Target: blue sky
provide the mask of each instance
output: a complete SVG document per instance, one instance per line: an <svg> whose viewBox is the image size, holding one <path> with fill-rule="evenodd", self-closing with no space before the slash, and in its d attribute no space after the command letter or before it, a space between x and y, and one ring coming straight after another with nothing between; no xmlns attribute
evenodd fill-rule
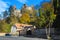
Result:
<svg viewBox="0 0 60 40"><path fill-rule="evenodd" d="M24 5L22 4L27 4L27 6L29 6L34 5L34 6L38 4L42 5L40 4L44 2L49 2L51 0L0 0L0 14L2 14L2 12L8 9L10 5L16 5L17 9L22 9L20 8Z"/></svg>

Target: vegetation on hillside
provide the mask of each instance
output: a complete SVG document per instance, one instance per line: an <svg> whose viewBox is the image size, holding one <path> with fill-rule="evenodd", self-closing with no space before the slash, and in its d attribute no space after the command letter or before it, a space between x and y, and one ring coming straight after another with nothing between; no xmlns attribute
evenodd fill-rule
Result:
<svg viewBox="0 0 60 40"><path fill-rule="evenodd" d="M13 24L18 23L23 23L35 25L37 28L45 27L49 27L50 24L50 28L51 27L55 18L53 6L49 3L44 3L41 8L40 8L37 10L33 9L33 12L31 12L27 10L26 11L25 13L24 11L21 17L16 17L14 14L14 10L16 10L16 8L14 9L11 5L10 8L8 9L9 11L7 12L11 15L10 16L3 20L0 20L0 32L10 32L10 29ZM38 14L40 15L38 17L37 13ZM38 13L37 12L38 10ZM6 13L6 12L5 11L5 13Z"/></svg>

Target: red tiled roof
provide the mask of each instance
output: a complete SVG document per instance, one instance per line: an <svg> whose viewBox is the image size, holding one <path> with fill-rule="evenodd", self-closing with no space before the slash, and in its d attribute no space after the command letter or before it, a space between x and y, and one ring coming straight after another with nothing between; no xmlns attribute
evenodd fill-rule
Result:
<svg viewBox="0 0 60 40"><path fill-rule="evenodd" d="M31 27L33 25L24 24L17 23L14 25L18 28L25 27Z"/></svg>

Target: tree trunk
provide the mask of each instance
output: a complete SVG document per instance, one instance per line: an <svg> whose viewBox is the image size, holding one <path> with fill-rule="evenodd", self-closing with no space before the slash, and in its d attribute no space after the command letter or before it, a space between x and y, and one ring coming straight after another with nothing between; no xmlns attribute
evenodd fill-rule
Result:
<svg viewBox="0 0 60 40"><path fill-rule="evenodd" d="M51 37L50 34L51 36L50 31L50 23L49 23L48 34L47 36L48 40L51 40Z"/></svg>
<svg viewBox="0 0 60 40"><path fill-rule="evenodd" d="M48 40L51 40L50 34L50 22L48 26L47 24L47 27L45 27L46 31L46 35ZM49 28L46 28L48 27L49 25Z"/></svg>
<svg viewBox="0 0 60 40"><path fill-rule="evenodd" d="M48 31L47 27L45 27L46 33L46 37L48 35Z"/></svg>

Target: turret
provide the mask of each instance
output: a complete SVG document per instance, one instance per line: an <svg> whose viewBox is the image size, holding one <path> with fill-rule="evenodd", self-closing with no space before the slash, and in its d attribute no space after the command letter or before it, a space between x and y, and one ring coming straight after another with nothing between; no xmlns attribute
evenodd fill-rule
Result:
<svg viewBox="0 0 60 40"><path fill-rule="evenodd" d="M25 4L24 3L23 8L26 8L28 6Z"/></svg>
<svg viewBox="0 0 60 40"><path fill-rule="evenodd" d="M16 6L14 4L13 9L14 10L16 10Z"/></svg>

